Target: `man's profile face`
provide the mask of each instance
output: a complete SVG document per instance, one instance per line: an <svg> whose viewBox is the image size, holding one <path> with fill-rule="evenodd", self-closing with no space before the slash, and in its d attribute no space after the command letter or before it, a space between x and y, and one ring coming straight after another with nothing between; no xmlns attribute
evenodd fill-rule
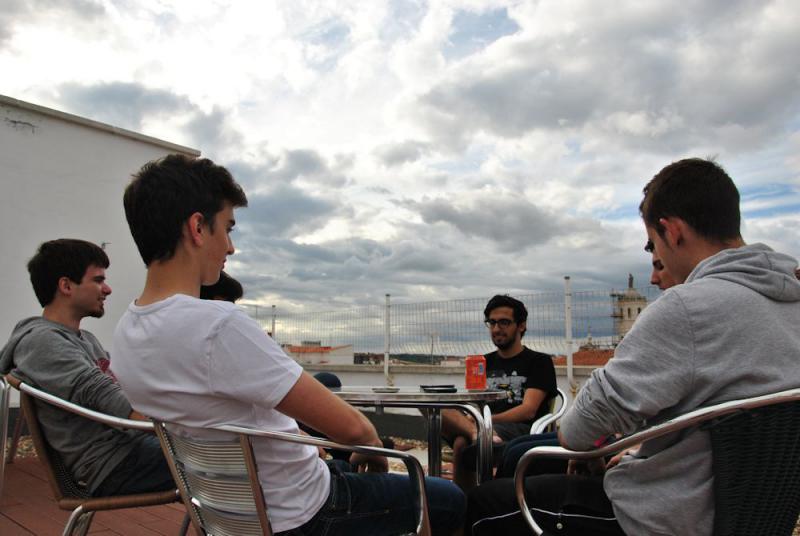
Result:
<svg viewBox="0 0 800 536"><path fill-rule="evenodd" d="M657 254L653 250L652 255L652 267L653 269L651 274L650 283L657 286L662 291L672 287L677 284L671 274L664 266Z"/></svg>
<svg viewBox="0 0 800 536"><path fill-rule="evenodd" d="M72 294L70 300L73 307L85 316L99 318L104 315L104 302L107 296L111 294L112 290L106 282L105 268L95 265L90 265L86 270L80 282L76 284L73 281Z"/></svg>
<svg viewBox="0 0 800 536"><path fill-rule="evenodd" d="M514 321L513 310L511 307L497 307L490 312L486 320L492 341L499 350L506 350L512 347L520 340L522 332L525 328L525 322L518 324Z"/></svg>
<svg viewBox="0 0 800 536"><path fill-rule="evenodd" d="M677 251L670 247L667 243L658 233L654 228L646 225L646 230L648 238L648 244L652 244L652 252L655 260L657 258L663 267L670 275L672 281L672 285L678 284L683 282L675 275L679 273L677 269L679 260Z"/></svg>
<svg viewBox="0 0 800 536"><path fill-rule="evenodd" d="M206 247L206 261L205 270L202 285L212 285L218 281L220 274L224 267L227 256L234 253L234 248L230 235L235 225L234 210L230 202L225 202L221 211L215 213L214 230L209 232Z"/></svg>

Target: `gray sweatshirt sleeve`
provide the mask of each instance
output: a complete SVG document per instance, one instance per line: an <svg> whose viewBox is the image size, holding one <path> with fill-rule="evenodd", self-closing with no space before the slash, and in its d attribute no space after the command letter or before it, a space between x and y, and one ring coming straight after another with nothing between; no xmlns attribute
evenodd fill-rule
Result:
<svg viewBox="0 0 800 536"><path fill-rule="evenodd" d="M119 417L127 417L131 411L131 406L117 384L97 367L89 351L104 352L95 339L83 341L62 331L50 330L42 330L24 337L20 342L14 356L15 370L35 386L55 395L85 407Z"/></svg>
<svg viewBox="0 0 800 536"><path fill-rule="evenodd" d="M645 310L617 348L614 356L605 367L595 370L580 391L573 405L561 421L561 437L571 449L588 450L599 439L615 433L629 434L646 426L648 419L677 404L691 390L694 376L694 339L683 303L677 293L667 292Z"/></svg>

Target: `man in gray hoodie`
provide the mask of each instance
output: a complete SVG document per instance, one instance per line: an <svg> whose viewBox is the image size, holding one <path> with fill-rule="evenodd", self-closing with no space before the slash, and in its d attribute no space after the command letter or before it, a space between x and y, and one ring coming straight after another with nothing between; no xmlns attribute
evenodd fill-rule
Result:
<svg viewBox="0 0 800 536"><path fill-rule="evenodd" d="M665 167L646 185L640 211L654 252L677 283L644 311L605 367L595 370L562 420L559 438L565 448L590 450L598 439L620 432L626 435L692 410L730 400L800 387L800 283L795 276L797 261L762 244L745 245L740 234L739 193L729 176L715 163L699 159L685 159ZM645 442L637 452L627 455L603 477L544 475L525 479L534 516L547 529L560 534L710 535L713 529L714 505L710 443L707 431L695 430ZM468 516L483 521L473 528L474 535L498 528L491 514L508 529L525 527L517 509L497 509L499 496L513 506L513 481L492 481L469 496Z"/></svg>
<svg viewBox="0 0 800 536"><path fill-rule="evenodd" d="M105 270L110 264L106 253L96 245L82 240L60 239L43 243L28 264L31 282L38 300L44 309L42 316L24 319L16 325L9 340L0 353L0 374L10 373L28 384L89 409L124 418L142 418L132 408L108 369L110 357L93 334L79 327L84 317L101 317L104 313L104 300L112 292L105 279ZM158 442L154 435L136 431L121 431L58 409L50 405L37 403L38 417L46 439L52 448L60 454L76 482L92 495L101 496L167 490L175 487Z"/></svg>

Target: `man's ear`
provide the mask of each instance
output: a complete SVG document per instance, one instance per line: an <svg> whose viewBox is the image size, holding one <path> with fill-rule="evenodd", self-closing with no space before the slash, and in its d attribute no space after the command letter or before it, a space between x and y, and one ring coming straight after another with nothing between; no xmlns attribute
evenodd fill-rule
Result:
<svg viewBox="0 0 800 536"><path fill-rule="evenodd" d="M72 291L72 286L75 284L67 276L63 276L58 280L57 287L57 291L67 296L71 295Z"/></svg>
<svg viewBox="0 0 800 536"><path fill-rule="evenodd" d="M670 217L665 218L660 218L659 223L664 229L664 234L663 238L668 247L672 249L683 244L685 240L685 223L680 218Z"/></svg>
<svg viewBox="0 0 800 536"><path fill-rule="evenodd" d="M193 245L199 246L202 245L204 237L207 231L205 228L205 221L203 216L200 212L195 212L186 221L186 227L187 235Z"/></svg>

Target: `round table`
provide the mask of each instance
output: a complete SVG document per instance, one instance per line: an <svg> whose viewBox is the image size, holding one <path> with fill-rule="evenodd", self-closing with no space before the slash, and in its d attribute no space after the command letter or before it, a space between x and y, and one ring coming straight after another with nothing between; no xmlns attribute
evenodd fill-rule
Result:
<svg viewBox="0 0 800 536"><path fill-rule="evenodd" d="M479 405L507 398L507 392L498 390L474 390L458 389L454 392L431 392L411 387L393 388L361 386L344 386L332 391L338 396L349 403L356 406L391 407L408 407L427 409L428 439L428 473L432 476L441 476L441 409L457 409L471 416L477 424L478 436L478 447L477 468L478 482L491 478L492 466L492 439L491 416L487 407L482 414Z"/></svg>

